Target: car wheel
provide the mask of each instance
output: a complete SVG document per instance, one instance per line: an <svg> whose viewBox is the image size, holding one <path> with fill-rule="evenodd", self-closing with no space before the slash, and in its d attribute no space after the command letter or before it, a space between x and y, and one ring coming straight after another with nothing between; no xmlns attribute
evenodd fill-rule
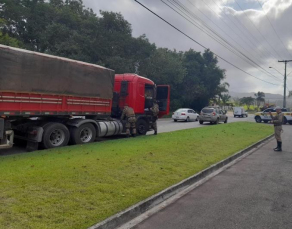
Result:
<svg viewBox="0 0 292 229"><path fill-rule="evenodd" d="M143 119L139 119L136 124L137 133L140 135L146 135L147 131L148 131L148 126L147 122Z"/></svg>
<svg viewBox="0 0 292 229"><path fill-rule="evenodd" d="M176 118L175 120L174 118L174 122L177 122Z"/></svg>
<svg viewBox="0 0 292 229"><path fill-rule="evenodd" d="M195 121L198 121L198 118L196 118Z"/></svg>
<svg viewBox="0 0 292 229"><path fill-rule="evenodd" d="M69 141L70 135L68 128L64 125L60 123L49 123L44 126L44 132L43 136L42 143L44 149L56 148L57 147L65 146L67 145Z"/></svg>
<svg viewBox="0 0 292 229"><path fill-rule="evenodd" d="M261 123L262 121L261 117L260 116L256 116L255 119L255 120L257 123Z"/></svg>
<svg viewBox="0 0 292 229"><path fill-rule="evenodd" d="M287 124L287 119L288 118L284 117L283 122L283 124Z"/></svg>
<svg viewBox="0 0 292 229"><path fill-rule="evenodd" d="M236 118L236 115L234 115L234 118Z"/></svg>
<svg viewBox="0 0 292 229"><path fill-rule="evenodd" d="M203 124L203 121L199 121L200 124Z"/></svg>
<svg viewBox="0 0 292 229"><path fill-rule="evenodd" d="M228 121L228 117L227 116L224 122L225 123L229 122Z"/></svg>
<svg viewBox="0 0 292 229"><path fill-rule="evenodd" d="M188 116L186 120L184 121L189 122L190 122L190 118Z"/></svg>
<svg viewBox="0 0 292 229"><path fill-rule="evenodd" d="M78 127L72 127L74 128L70 129L71 139L71 143L74 144L83 144L87 143L94 142L94 141L96 137L96 131L95 127L91 124L89 122Z"/></svg>
<svg viewBox="0 0 292 229"><path fill-rule="evenodd" d="M220 123L219 122L219 119L217 119L215 123L216 124Z"/></svg>

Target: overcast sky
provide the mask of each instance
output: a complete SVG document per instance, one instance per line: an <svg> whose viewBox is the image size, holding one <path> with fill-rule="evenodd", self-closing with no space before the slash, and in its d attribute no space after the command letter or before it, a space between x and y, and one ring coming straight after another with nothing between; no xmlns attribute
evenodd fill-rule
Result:
<svg viewBox="0 0 292 229"><path fill-rule="evenodd" d="M222 60L219 60L219 65L226 70L226 81L231 84L230 91L247 92L263 91L267 93L278 93L283 94L283 85L284 63L278 63L278 60L292 60L292 29L291 25L292 19L292 0L138 0L143 4L201 44L239 68L256 77L274 84L274 85L263 82L239 70ZM124 17L132 25L133 33L135 37L146 34L150 41L160 47L185 51L191 48L202 53L204 49L188 38L177 31L149 12L133 0L83 0L85 6L91 8L98 14L100 10L107 11L120 12ZM287 79L287 87L292 91L292 72ZM287 74L292 71L292 62L287 64ZM172 10L175 9L182 14L185 18ZM275 68L270 70L269 66ZM168 6L162 2L168 3ZM270 72L273 76L266 72Z"/></svg>

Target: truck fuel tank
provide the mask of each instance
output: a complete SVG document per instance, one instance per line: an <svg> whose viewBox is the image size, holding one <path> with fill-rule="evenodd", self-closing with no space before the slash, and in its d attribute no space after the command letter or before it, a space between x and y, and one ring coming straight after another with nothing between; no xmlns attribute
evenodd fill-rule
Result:
<svg viewBox="0 0 292 229"><path fill-rule="evenodd" d="M123 124L119 121L100 121L99 123L98 121L99 129L98 137L103 137L117 135L121 134L123 130Z"/></svg>

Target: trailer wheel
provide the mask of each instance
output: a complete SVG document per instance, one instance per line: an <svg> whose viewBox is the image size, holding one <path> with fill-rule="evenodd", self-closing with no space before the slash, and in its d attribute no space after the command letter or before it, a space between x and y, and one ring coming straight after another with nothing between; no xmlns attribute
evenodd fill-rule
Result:
<svg viewBox="0 0 292 229"><path fill-rule="evenodd" d="M139 119L136 124L137 133L140 135L146 135L147 131L148 131L148 126L147 122L143 119Z"/></svg>
<svg viewBox="0 0 292 229"><path fill-rule="evenodd" d="M90 123L86 123L78 127L73 127L70 131L71 140L72 144L83 144L87 143L94 142L94 141L96 137L96 130L94 126Z"/></svg>
<svg viewBox="0 0 292 229"><path fill-rule="evenodd" d="M48 149L58 147L65 146L68 144L70 135L69 132L68 128L64 125L60 123L48 123L48 124L44 126L44 131L42 144L45 149Z"/></svg>

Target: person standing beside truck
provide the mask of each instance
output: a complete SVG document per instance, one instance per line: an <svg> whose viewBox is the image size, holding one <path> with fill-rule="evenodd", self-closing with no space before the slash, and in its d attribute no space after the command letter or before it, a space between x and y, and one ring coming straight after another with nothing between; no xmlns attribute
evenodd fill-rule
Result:
<svg viewBox="0 0 292 229"><path fill-rule="evenodd" d="M154 135L157 135L157 122L159 111L159 105L158 105L156 100L155 102L154 100L153 105L150 109L151 110L153 115L152 118L152 126L154 130Z"/></svg>
<svg viewBox="0 0 292 229"><path fill-rule="evenodd" d="M283 130L282 129L283 118L283 114L280 107L276 107L275 109L277 114L276 115L275 117L273 116L271 112L269 112L270 116L272 120L271 122L274 124L274 129L275 137L277 141L277 147L273 149L275 150L273 151L282 151L282 143L281 134Z"/></svg>
<svg viewBox="0 0 292 229"><path fill-rule="evenodd" d="M121 120L127 119L126 120L126 133L127 137L130 137L132 131L132 136L135 137L136 135L136 120L135 113L132 107L129 107L126 103L125 105L121 116Z"/></svg>

